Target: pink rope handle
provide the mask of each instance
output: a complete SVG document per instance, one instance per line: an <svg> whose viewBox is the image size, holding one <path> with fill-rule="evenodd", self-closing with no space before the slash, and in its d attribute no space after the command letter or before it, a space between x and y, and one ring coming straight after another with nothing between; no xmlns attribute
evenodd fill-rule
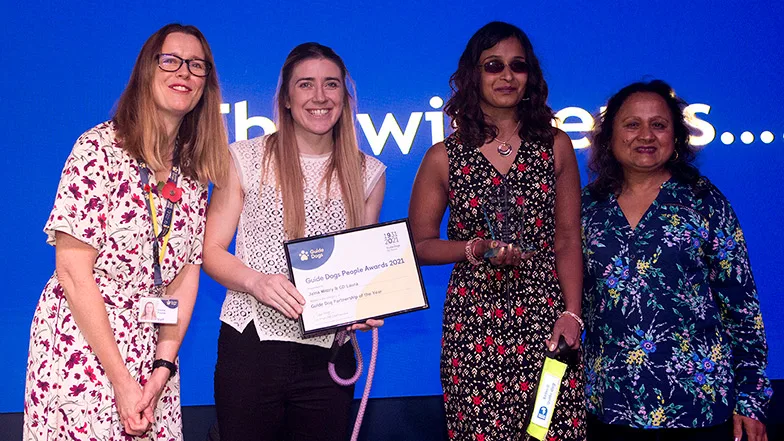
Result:
<svg viewBox="0 0 784 441"><path fill-rule="evenodd" d="M335 336L335 344L341 346L345 344L347 336L350 339L356 355L357 361L356 371L353 376L347 379L341 378L336 371L334 362L330 361L328 364L328 370L333 380L338 384L342 386L349 386L355 384L358 380L363 370L363 361L361 351L358 345L355 332L338 331Z"/></svg>
<svg viewBox="0 0 784 441"><path fill-rule="evenodd" d="M352 434L351 441L357 441L372 384L377 356L378 348L378 328L372 328L372 349L365 386L356 418ZM363 361L361 351L358 344L355 332L351 330L348 334L355 352L357 360L357 366L355 374L351 378L345 379L341 378L336 372L334 362L328 362L328 368L329 372L333 380L338 384L342 386L349 386L356 383L361 375L363 368ZM345 342L347 331L337 331L335 338L335 344L342 346Z"/></svg>

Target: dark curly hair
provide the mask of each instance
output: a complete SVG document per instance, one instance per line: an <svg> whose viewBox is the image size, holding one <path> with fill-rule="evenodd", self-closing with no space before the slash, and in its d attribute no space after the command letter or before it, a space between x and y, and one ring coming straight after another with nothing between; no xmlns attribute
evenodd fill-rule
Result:
<svg viewBox="0 0 784 441"><path fill-rule="evenodd" d="M665 164L665 168L678 180L693 186L700 177L700 173L692 163L696 156L696 150L689 142L690 130L686 124L683 110L686 106L686 102L677 96L669 84L661 80L653 80L649 82L637 82L623 88L610 98L604 111L597 118L598 122L591 135L591 147L588 168L593 180L587 187L595 197L605 197L620 194L624 178L622 166L614 156L612 150L613 125L620 108L630 96L636 93L655 93L663 98L672 115L674 134L674 156Z"/></svg>
<svg viewBox="0 0 784 441"><path fill-rule="evenodd" d="M444 109L445 113L450 116L463 142L467 144L480 146L489 140L498 136L498 128L486 121L480 105L481 97L481 70L478 66L482 52L509 38L516 38L522 46L529 69L524 98L517 106L517 116L521 124L518 135L523 139L530 141L537 141L548 144L553 142L553 130L551 124L554 115L552 109L547 105L548 89L538 60L534 53L530 40L522 30L511 24L496 21L487 24L477 31L470 39L459 60L457 70L450 78L452 94Z"/></svg>

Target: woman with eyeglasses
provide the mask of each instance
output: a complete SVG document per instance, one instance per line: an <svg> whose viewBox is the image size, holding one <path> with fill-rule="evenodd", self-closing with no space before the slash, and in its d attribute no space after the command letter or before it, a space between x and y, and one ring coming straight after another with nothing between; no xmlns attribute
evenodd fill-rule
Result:
<svg viewBox="0 0 784 441"><path fill-rule="evenodd" d="M580 245L580 185L575 155L568 135L550 126L554 114L546 103L548 89L529 39L517 26L494 21L481 28L470 39L451 78L453 94L445 108L457 131L428 150L417 174L412 191L409 214L420 262L427 264L454 264L444 306L441 374L449 439L474 440L520 439L526 433L546 349L556 349L561 336L570 348L579 348L581 328L582 255ZM575 440L585 438L582 366L572 365L567 369L546 439ZM446 240L440 238L439 229L446 207L449 211Z"/></svg>
<svg viewBox="0 0 784 441"><path fill-rule="evenodd" d="M23 440L63 439L74 440L182 440L182 428L177 354L190 320L198 288L209 181L221 184L228 174L229 158L225 128L218 110L221 98L211 50L202 33L196 27L170 24L155 32L144 44L112 119L82 134L65 163L52 212L44 229L55 248L56 269L42 293L33 319L27 370ZM145 298L162 297L171 305L177 301L176 324L156 325L143 318Z"/></svg>
<svg viewBox="0 0 784 441"><path fill-rule="evenodd" d="M303 43L290 51L281 70L276 102L278 132L249 140L234 143L229 147L234 160L226 186L213 192L205 235L205 272L229 289L220 316L221 322L215 378L215 400L221 440L241 441L248 440L336 441L345 440L354 387L337 385L328 372L333 334L303 339L297 319L306 306L303 296L289 280L283 241L328 233L378 222L385 186L385 165L359 150L355 130L351 79L343 61L331 48L315 43ZM350 345L345 345L336 355L335 366L341 377L350 376L356 363ZM383 325L383 321L372 320L351 328L360 329ZM235 255L227 249L236 235Z"/></svg>

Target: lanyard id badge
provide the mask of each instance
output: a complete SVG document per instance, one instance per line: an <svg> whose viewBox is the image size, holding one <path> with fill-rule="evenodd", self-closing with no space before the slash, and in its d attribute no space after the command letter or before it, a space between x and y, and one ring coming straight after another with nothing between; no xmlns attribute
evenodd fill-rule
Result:
<svg viewBox="0 0 784 441"><path fill-rule="evenodd" d="M143 323L172 324L176 324L178 317L178 299L169 299L158 297L144 296L140 298L139 321Z"/></svg>
<svg viewBox="0 0 784 441"><path fill-rule="evenodd" d="M178 299L165 299L166 287L163 283L161 265L164 259L172 229L173 208L174 204L171 200L167 199L162 221L159 228L158 214L152 194L152 189L150 185L150 171L144 163L139 160L139 170L144 190L146 194L145 202L153 228L153 254L152 252L154 282L147 296L141 297L139 305L139 321L145 323L176 324L178 315ZM179 168L175 165L172 169L167 182L177 184L179 177ZM159 241L163 242L159 247Z"/></svg>

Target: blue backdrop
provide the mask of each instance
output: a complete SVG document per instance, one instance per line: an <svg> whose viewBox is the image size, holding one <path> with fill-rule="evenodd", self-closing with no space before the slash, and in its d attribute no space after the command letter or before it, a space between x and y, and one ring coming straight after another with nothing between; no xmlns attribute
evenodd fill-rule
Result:
<svg viewBox="0 0 784 441"><path fill-rule="evenodd" d="M497 19L512 22L527 31L541 60L551 92L550 105L560 112L576 145L580 147L591 116L616 89L644 78L665 78L693 107L705 146L699 156L699 167L731 199L745 229L770 341L770 376L784 379L784 306L775 300L781 293L784 237L779 225L783 217L784 120L779 102L784 95L781 18L784 3L765 1L721 6L721 2L664 0L653 3L576 2L521 2L418 1L400 0L390 5L371 2L223 2L219 8L214 2L28 2L12 9L6 5L0 33L0 116L4 172L0 226L0 277L3 294L0 304L0 412L22 411L29 324L40 292L54 268L54 253L41 230L50 210L62 165L78 135L108 117L126 82L139 49L147 37L165 23L175 21L198 25L212 45L224 94L224 111L231 141L260 135L272 116L272 100L280 66L289 50L303 41L317 41L333 47L344 58L357 85L361 146L389 166L382 221L406 216L411 183L425 150L441 136L445 123L441 108L449 93L448 80L470 35L485 23ZM442 298L450 267L433 267L423 269L432 309L388 320L381 333L379 362L372 396L439 395L438 366ZM181 352L184 405L211 404L219 311L225 290L204 275L192 323ZM586 150L577 150L583 171Z"/></svg>

